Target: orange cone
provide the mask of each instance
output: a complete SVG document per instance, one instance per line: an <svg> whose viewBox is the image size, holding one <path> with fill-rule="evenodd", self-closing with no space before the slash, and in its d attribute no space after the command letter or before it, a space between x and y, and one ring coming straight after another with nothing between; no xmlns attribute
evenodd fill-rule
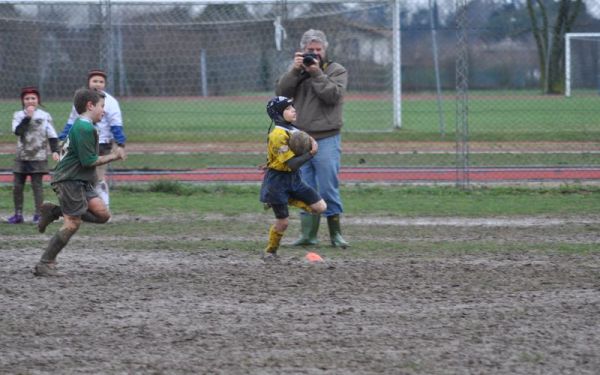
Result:
<svg viewBox="0 0 600 375"><path fill-rule="evenodd" d="M314 262L321 262L323 261L322 257L318 254L314 252L308 252L305 257L305 259L309 262L313 263Z"/></svg>

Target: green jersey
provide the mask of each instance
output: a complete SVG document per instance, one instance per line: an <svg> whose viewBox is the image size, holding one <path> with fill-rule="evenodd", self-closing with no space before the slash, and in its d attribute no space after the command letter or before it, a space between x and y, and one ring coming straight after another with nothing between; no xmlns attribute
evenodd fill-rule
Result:
<svg viewBox="0 0 600 375"><path fill-rule="evenodd" d="M86 118L80 117L74 123L62 148L61 157L59 162L54 171L52 183L77 180L92 183L96 183L96 167L92 165L98 160L98 134L96 129L90 120Z"/></svg>

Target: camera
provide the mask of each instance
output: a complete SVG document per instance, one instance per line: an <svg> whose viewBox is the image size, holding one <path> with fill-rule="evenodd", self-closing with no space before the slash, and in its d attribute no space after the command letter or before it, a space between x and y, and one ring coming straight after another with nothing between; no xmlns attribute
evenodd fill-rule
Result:
<svg viewBox="0 0 600 375"><path fill-rule="evenodd" d="M315 64L315 60L319 61L319 55L318 55L314 53L306 53L304 54L303 55L303 63L305 66L309 66Z"/></svg>

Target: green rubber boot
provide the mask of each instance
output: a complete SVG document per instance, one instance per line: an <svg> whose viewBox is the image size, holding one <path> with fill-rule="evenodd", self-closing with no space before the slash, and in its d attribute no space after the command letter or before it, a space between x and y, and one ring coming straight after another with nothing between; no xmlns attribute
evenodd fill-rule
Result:
<svg viewBox="0 0 600 375"><path fill-rule="evenodd" d="M301 237L292 244L294 246L312 246L317 245L318 241L317 236L320 223L320 215L303 214L300 216L301 220Z"/></svg>
<svg viewBox="0 0 600 375"><path fill-rule="evenodd" d="M327 220L329 229L331 244L334 247L340 247L344 249L350 246L348 242L346 242L342 236L341 232L340 223L340 219L339 215L327 216Z"/></svg>

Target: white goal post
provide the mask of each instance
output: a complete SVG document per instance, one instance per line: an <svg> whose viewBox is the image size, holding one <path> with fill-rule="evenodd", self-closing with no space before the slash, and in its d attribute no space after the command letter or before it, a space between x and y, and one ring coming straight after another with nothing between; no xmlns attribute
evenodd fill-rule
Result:
<svg viewBox="0 0 600 375"><path fill-rule="evenodd" d="M572 91L573 78L572 57L572 40L592 40L600 43L600 33L566 33L565 36L565 96L570 98Z"/></svg>

